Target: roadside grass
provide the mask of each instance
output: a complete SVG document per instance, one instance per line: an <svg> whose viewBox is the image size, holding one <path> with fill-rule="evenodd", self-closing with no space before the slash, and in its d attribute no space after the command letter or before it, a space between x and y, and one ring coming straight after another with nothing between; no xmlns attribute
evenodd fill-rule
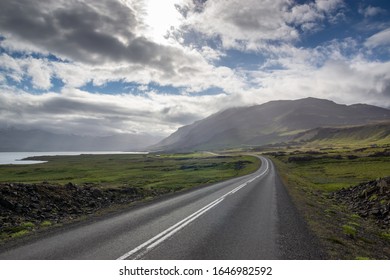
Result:
<svg viewBox="0 0 390 280"><path fill-rule="evenodd" d="M356 185L362 182L372 180L381 177L388 176L389 174L390 159L385 157L381 158L361 158L353 160L343 159L338 160L336 159L325 159L313 160L313 162L289 164L289 168L295 170L295 174L311 183L314 189L330 192Z"/></svg>
<svg viewBox="0 0 390 280"><path fill-rule="evenodd" d="M357 229L353 226L349 224L345 224L347 225L343 225L342 228L344 233L351 238L355 238L355 237L357 233Z"/></svg>
<svg viewBox="0 0 390 280"><path fill-rule="evenodd" d="M16 238L24 236L28 234L34 229L35 225L34 223L30 222L25 222L21 224L20 225L8 228L4 231L0 232L0 240L7 238Z"/></svg>
<svg viewBox="0 0 390 280"><path fill-rule="evenodd" d="M382 238L386 240L390 241L390 232L382 232L381 235Z"/></svg>
<svg viewBox="0 0 390 280"><path fill-rule="evenodd" d="M344 147L336 150L329 151L323 154L315 154L320 150L296 150L277 157L278 160L285 164L287 169L294 175L309 184L311 189L315 189L327 192L332 192L344 188L359 184L359 183L390 175L390 157L386 156L371 156L384 150L380 148L364 148L364 151L358 151ZM291 160L291 157L302 158L302 161L297 161ZM312 159L304 160L305 156L312 154ZM353 160L348 158L355 155Z"/></svg>
<svg viewBox="0 0 390 280"><path fill-rule="evenodd" d="M390 157L380 154L389 149L389 145L379 146L354 146L350 147L346 146L341 147L315 147L309 147L305 146L276 149L267 153L271 156L292 198L300 211L304 216L309 226L319 238L331 259L358 259L362 257L373 259L390 259L390 244L387 232L383 232L372 220L363 218L351 211L347 205L341 204L330 197L332 192L361 183L390 175Z"/></svg>
<svg viewBox="0 0 390 280"><path fill-rule="evenodd" d="M102 187L120 187L125 186L145 188L160 188L183 189L199 185L209 184L254 172L260 166L260 161L252 156L219 156L203 153L196 154L128 155L93 155L37 157L33 159L49 161L48 162L36 165L6 165L0 166L0 182L12 182L35 183L46 182L56 184L65 184L69 182L77 184L84 184L88 183L98 185Z"/></svg>
<svg viewBox="0 0 390 280"><path fill-rule="evenodd" d="M52 222L48 221L44 221L39 225L42 227L47 227L52 225Z"/></svg>

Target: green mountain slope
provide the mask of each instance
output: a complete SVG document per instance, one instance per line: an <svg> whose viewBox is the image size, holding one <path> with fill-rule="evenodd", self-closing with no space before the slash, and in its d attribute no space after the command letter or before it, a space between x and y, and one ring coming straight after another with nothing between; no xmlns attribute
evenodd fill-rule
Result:
<svg viewBox="0 0 390 280"><path fill-rule="evenodd" d="M309 145L316 145L320 146L325 145L347 145L349 146L354 145L358 146L372 144L382 145L383 144L390 144L390 122L385 122L383 123L379 123L359 126L345 127L333 128L329 127L312 129L299 134L294 137L293 141L300 142L305 142Z"/></svg>

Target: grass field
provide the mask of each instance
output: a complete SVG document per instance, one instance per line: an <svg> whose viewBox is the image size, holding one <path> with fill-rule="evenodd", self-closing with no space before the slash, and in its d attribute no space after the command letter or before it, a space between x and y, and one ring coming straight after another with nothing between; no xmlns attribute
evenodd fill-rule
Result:
<svg viewBox="0 0 390 280"><path fill-rule="evenodd" d="M376 226L375 221L370 219L364 219L349 209L348 205L341 204L337 201L331 198L332 192L382 177L390 176L390 169L389 144L381 146L365 146L356 147L356 145L339 147L315 149L306 146L283 148L267 153L271 155L286 186L295 203L305 218L313 232L319 237L331 259L390 259L390 244L387 231Z"/></svg>
<svg viewBox="0 0 390 280"><path fill-rule="evenodd" d="M345 149L329 151L325 154L317 154L311 155L311 151L301 151L289 153L285 155L276 158L283 163L288 170L290 178L296 177L306 182L310 188L326 192L330 192L356 185L362 182L373 180L380 177L390 176L390 156L372 156L378 153L378 148L367 148L366 150L360 151ZM306 161L304 157L309 157Z"/></svg>
<svg viewBox="0 0 390 280"><path fill-rule="evenodd" d="M0 182L17 182L32 183L47 182L57 184L64 184L70 182L78 184L90 183L97 184L101 187L119 187L124 186L148 188L163 188L181 189L199 185L212 183L253 172L258 168L260 163L257 158L250 156L219 156L199 153L196 154L131 155L127 154L117 155L90 155L37 157L33 159L49 161L45 163L32 165L6 165L0 166Z"/></svg>

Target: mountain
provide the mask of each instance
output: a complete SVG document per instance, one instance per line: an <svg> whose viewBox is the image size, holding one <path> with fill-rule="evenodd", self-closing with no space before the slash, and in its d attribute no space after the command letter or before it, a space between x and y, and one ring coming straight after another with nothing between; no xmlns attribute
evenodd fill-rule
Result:
<svg viewBox="0 0 390 280"><path fill-rule="evenodd" d="M319 145L324 144L324 145L333 144L338 145L351 144L351 143L359 145L366 144L390 144L390 122L382 122L384 123L379 123L348 127L322 127L309 130L298 134L291 140L295 142L303 142L309 144Z"/></svg>
<svg viewBox="0 0 390 280"><path fill-rule="evenodd" d="M21 130L13 128L0 129L0 152L12 152L35 151L138 151L143 149L146 147L156 143L161 139L148 135L124 134L119 134L108 136L85 136L66 134L57 134L37 129L31 130Z"/></svg>
<svg viewBox="0 0 390 280"><path fill-rule="evenodd" d="M195 123L180 128L174 133L157 144L151 147L154 150L180 151L213 149L235 147L250 145L262 145L290 140L297 133L318 127L331 126L342 126L361 125L381 121L390 121L390 110L366 104L344 105L327 100L312 98L305 99L272 101L259 105L248 107L231 108L217 113Z"/></svg>

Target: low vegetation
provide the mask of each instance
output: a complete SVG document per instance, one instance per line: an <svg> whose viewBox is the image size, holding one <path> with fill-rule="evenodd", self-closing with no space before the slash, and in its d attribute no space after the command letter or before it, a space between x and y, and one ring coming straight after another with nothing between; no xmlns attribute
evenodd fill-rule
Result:
<svg viewBox="0 0 390 280"><path fill-rule="evenodd" d="M321 240L331 259L390 259L390 243L387 237L390 224L388 220L377 220L381 219L388 219L388 208L390 204L389 191L384 192L381 184L387 185L388 180L378 179L390 176L390 145L346 146L328 145L316 146L296 146L275 147L264 153L271 156L294 201L305 217L309 225ZM364 188L369 188L370 192L378 192L378 194L371 193L364 195Z"/></svg>
<svg viewBox="0 0 390 280"><path fill-rule="evenodd" d="M77 220L84 219L88 216L105 213L127 207L133 202L151 199L161 195L208 184L251 173L259 168L260 160L252 156L222 156L209 153L192 153L192 154L108 155L92 155L41 157L32 158L38 160L44 160L49 162L36 165L0 165L0 240L6 240L27 235L32 232L60 225Z"/></svg>
<svg viewBox="0 0 390 280"><path fill-rule="evenodd" d="M47 163L32 165L10 165L0 166L0 182L11 182L38 183L43 181L51 183L64 184L71 182L75 184L97 184L101 187L119 187L126 186L148 188L161 188L182 189L198 185L207 184L250 173L256 170L259 164L258 159L250 156L217 156L205 153L188 154L134 155L129 154L109 155L52 156L42 157L34 157L29 159L48 161Z"/></svg>

